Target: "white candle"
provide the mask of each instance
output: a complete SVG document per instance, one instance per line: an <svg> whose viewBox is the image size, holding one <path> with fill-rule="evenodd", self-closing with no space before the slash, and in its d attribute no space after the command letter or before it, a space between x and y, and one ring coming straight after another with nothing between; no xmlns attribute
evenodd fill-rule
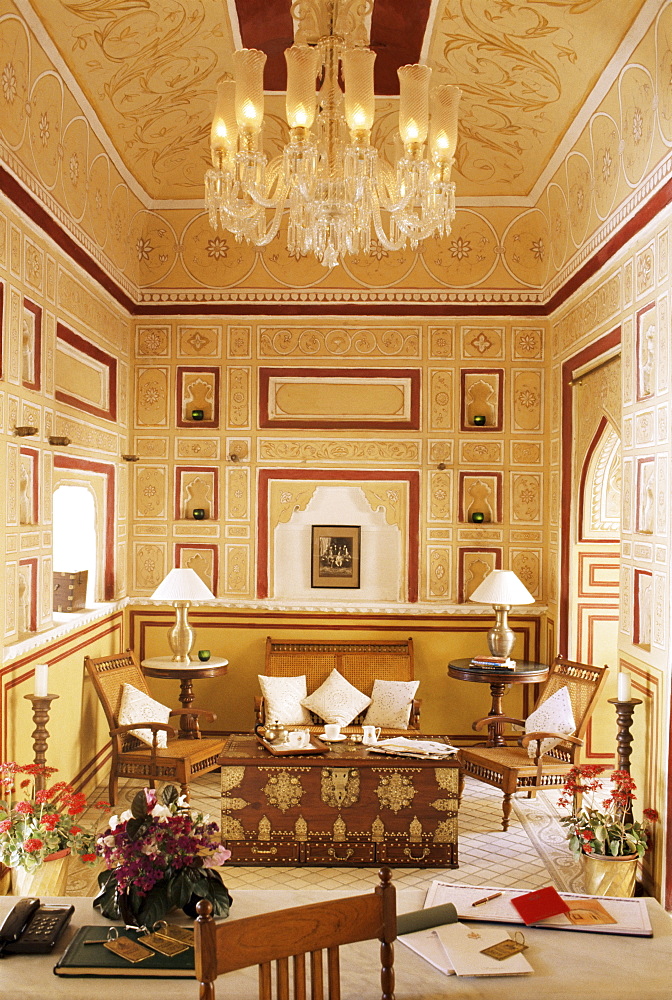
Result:
<svg viewBox="0 0 672 1000"><path fill-rule="evenodd" d="M34 680L34 695L37 697L46 697L48 693L48 673L49 665L45 663L35 665Z"/></svg>
<svg viewBox="0 0 672 1000"><path fill-rule="evenodd" d="M618 674L618 701L623 702L631 701L631 674L626 671L620 671Z"/></svg>

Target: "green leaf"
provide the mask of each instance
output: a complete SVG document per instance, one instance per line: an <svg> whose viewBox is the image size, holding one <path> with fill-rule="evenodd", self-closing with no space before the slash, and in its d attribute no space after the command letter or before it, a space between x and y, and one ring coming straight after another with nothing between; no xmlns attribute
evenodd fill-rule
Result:
<svg viewBox="0 0 672 1000"><path fill-rule="evenodd" d="M228 916L230 907L232 903L232 899L223 883L219 880L218 882L211 882L209 891L206 897L213 903L213 912L215 916Z"/></svg>
<svg viewBox="0 0 672 1000"><path fill-rule="evenodd" d="M179 796L178 790L172 785L166 785L163 790L162 797L164 805L170 806L174 803L176 803Z"/></svg>
<svg viewBox="0 0 672 1000"><path fill-rule="evenodd" d="M137 820L143 820L148 814L147 803L144 790L140 790L134 797L131 806L131 810L133 817Z"/></svg>
<svg viewBox="0 0 672 1000"><path fill-rule="evenodd" d="M170 879L168 886L168 893L170 901L177 907L182 908L188 901L192 895L193 887L192 881L187 874L188 870L184 869L177 875Z"/></svg>
<svg viewBox="0 0 672 1000"><path fill-rule="evenodd" d="M171 907L168 899L167 886L162 881L153 887L144 899L141 907L138 911L134 906L135 911L141 924L151 929L155 922L163 918Z"/></svg>
<svg viewBox="0 0 672 1000"><path fill-rule="evenodd" d="M98 878L98 882L100 889L93 902L93 906L100 909L101 914L109 919L118 920L120 916L116 898L117 882L115 872L106 870L99 873Z"/></svg>

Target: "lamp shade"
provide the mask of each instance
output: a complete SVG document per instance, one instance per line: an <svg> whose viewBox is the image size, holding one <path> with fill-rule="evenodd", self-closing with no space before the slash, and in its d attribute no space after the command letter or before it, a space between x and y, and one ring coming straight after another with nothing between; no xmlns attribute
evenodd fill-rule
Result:
<svg viewBox="0 0 672 1000"><path fill-rule="evenodd" d="M188 601L186 602L213 600L215 596L192 568L174 568L167 575L152 595L152 599L174 601Z"/></svg>
<svg viewBox="0 0 672 1000"><path fill-rule="evenodd" d="M469 600L480 603L485 603L495 605L521 605L535 603L535 599L516 575L512 571L502 570L493 570L483 581L470 596Z"/></svg>

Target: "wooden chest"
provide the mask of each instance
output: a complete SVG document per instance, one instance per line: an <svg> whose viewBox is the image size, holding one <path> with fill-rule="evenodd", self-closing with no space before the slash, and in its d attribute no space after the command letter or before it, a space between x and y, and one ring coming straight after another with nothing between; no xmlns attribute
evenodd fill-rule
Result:
<svg viewBox="0 0 672 1000"><path fill-rule="evenodd" d="M86 605L86 595L88 575L88 570L74 573L58 572L53 572L53 611L62 612L70 612L84 609Z"/></svg>
<svg viewBox="0 0 672 1000"><path fill-rule="evenodd" d="M223 843L232 851L231 863L274 865L373 865L458 867L457 804L459 768L456 759L426 760L386 756L367 752L360 744L333 744L325 754L274 757L251 735L233 734L228 740L218 760L221 766L221 826Z"/></svg>

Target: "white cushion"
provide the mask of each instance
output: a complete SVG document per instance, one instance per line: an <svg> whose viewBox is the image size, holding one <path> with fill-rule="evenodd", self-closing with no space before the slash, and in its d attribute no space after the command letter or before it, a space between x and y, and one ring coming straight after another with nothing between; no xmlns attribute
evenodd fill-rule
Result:
<svg viewBox="0 0 672 1000"><path fill-rule="evenodd" d="M265 703L265 717L268 722L276 721L286 725L310 724L311 720L309 713L301 704L301 699L305 698L307 693L306 676L270 676L258 675L261 688Z"/></svg>
<svg viewBox="0 0 672 1000"><path fill-rule="evenodd" d="M143 722L168 723L170 715L170 708L155 700L129 683L123 685L118 721L120 726ZM151 746L153 742L153 734L151 729L139 729L131 731L133 735L143 742ZM157 735L157 746L163 748L167 747L167 735L165 731L159 731Z"/></svg>
<svg viewBox="0 0 672 1000"><path fill-rule="evenodd" d="M326 723L337 723L342 726L346 726L371 703L371 699L351 684L334 668L328 677L319 688L308 697L303 699L301 704L310 711L314 713Z"/></svg>
<svg viewBox="0 0 672 1000"><path fill-rule="evenodd" d="M374 683L371 702L364 719L364 724L371 724L385 728L407 729L410 717L412 702L420 681L393 681L376 679Z"/></svg>
<svg viewBox="0 0 672 1000"><path fill-rule="evenodd" d="M525 726L526 733L535 732L552 732L570 735L575 731L576 725L573 715L570 697L567 687L562 687L546 700L528 716ZM543 739L541 743L541 754L546 753L562 741L558 739ZM532 741L527 748L530 757L535 757L537 741Z"/></svg>

